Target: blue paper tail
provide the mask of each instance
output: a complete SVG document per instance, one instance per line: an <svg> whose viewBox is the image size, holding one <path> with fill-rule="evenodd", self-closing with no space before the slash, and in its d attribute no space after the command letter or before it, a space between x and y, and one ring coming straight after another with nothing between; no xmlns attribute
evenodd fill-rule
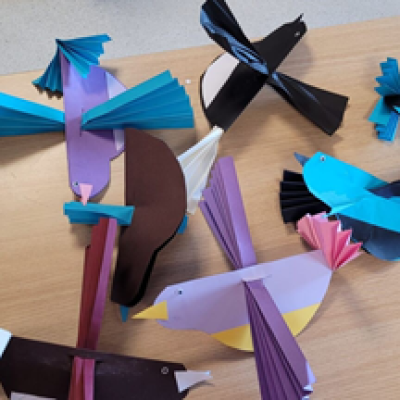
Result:
<svg viewBox="0 0 400 400"><path fill-rule="evenodd" d="M153 77L97 106L89 110L82 115L82 128L86 130L121 129L132 127L139 129L159 129L192 128L194 125L194 116L190 101L184 87L180 85L176 78L172 78L170 71L166 71Z"/></svg>
<svg viewBox="0 0 400 400"><path fill-rule="evenodd" d="M130 308L122 305L119 306L121 318L123 323L127 322L129 314Z"/></svg>
<svg viewBox="0 0 400 400"><path fill-rule="evenodd" d="M399 121L399 115L397 112L393 111L392 110L389 121L386 125L378 124L376 126L377 135L380 140L382 140L392 142L394 141L397 132Z"/></svg>
<svg viewBox="0 0 400 400"><path fill-rule="evenodd" d="M98 35L73 39L65 40L56 39L57 49L55 55L46 69L43 75L33 81L33 84L44 90L48 90L52 92L56 92L63 93L61 72L60 52L64 55L69 62L73 65L81 76L86 77L88 74L92 65L98 65L100 55L104 53L103 44L111 40L111 39L108 35L102 34L104 35Z"/></svg>
<svg viewBox="0 0 400 400"><path fill-rule="evenodd" d="M177 233L179 234L183 234L185 231L187 227L188 221L188 217L189 216L185 215L180 226L179 227Z"/></svg>

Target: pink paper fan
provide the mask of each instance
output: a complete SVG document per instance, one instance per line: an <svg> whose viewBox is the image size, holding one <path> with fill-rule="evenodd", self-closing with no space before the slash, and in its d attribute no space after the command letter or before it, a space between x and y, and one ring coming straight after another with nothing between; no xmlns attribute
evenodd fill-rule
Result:
<svg viewBox="0 0 400 400"><path fill-rule="evenodd" d="M360 250L362 243L350 243L351 234L351 230L342 231L342 229L340 221L329 221L326 217L325 212L314 216L307 214L298 222L297 227L298 232L307 242L314 249L321 249L326 259L328 265L333 271L343 266L361 254Z"/></svg>

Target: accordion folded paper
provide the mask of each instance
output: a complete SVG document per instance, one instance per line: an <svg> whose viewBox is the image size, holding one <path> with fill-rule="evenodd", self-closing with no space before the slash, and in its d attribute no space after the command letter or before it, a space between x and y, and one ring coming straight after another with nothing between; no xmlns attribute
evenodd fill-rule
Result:
<svg viewBox="0 0 400 400"><path fill-rule="evenodd" d="M189 128L194 126L194 117L189 98L185 91L184 87L180 86L178 80L172 77L170 71L166 71L150 79L91 109L82 115L82 128L86 130L107 129L122 129L128 127L134 127L138 129L156 129L179 128Z"/></svg>
<svg viewBox="0 0 400 400"><path fill-rule="evenodd" d="M185 216L187 204L185 182L181 167L171 149L161 140L132 128L126 128L125 180L125 205L136 207L131 226L122 228L119 243L119 249L111 297L114 302L126 306L132 306L139 302L145 293L158 252L175 236Z"/></svg>
<svg viewBox="0 0 400 400"><path fill-rule="evenodd" d="M400 258L400 185L399 181L388 183L354 166L343 162L323 153L319 152L310 158L297 155L304 167L302 176L308 195L303 189L297 193L302 195L294 198L298 201L301 197L308 196L308 205L301 205L297 203L289 213L283 208L282 213L286 222L295 222L301 214L314 212L318 208L322 210L327 209L331 215L335 215L342 223L344 229L352 229L352 240L362 242L362 246L366 251L379 258L386 260L396 260Z"/></svg>
<svg viewBox="0 0 400 400"><path fill-rule="evenodd" d="M347 103L349 98L308 85L276 71L278 67L306 32L306 26L300 17L291 23L284 24L262 40L252 44L244 34L234 16L228 7L224 0L207 0L202 7L200 20L202 25L210 37L227 52L215 60L203 74L201 82L201 95L204 112L211 125L227 130L248 105L258 92L266 85L270 86L275 90L290 104L312 122L328 134L333 134L340 126Z"/></svg>
<svg viewBox="0 0 400 400"><path fill-rule="evenodd" d="M63 86L61 74L60 53L71 63L81 76L86 77L89 73L91 65L98 65L99 63L98 59L104 52L103 44L111 40L109 36L105 34L99 35L66 40L56 39L57 50L52 60L42 76L33 81L33 83L42 89L47 89L53 92L63 92Z"/></svg>
<svg viewBox="0 0 400 400"><path fill-rule="evenodd" d="M400 109L400 77L397 59L392 58L388 58L386 62L381 63L382 76L375 78L380 85L380 86L375 89L381 97L378 102L368 120L375 123L377 134L379 139L387 141L393 141L397 131L399 121Z"/></svg>
<svg viewBox="0 0 400 400"><path fill-rule="evenodd" d="M64 204L64 215L68 216L69 220L71 224L82 224L95 225L99 223L100 218L112 218L117 221L118 225L127 226L131 224L134 211L134 206L122 206L102 204L93 203L89 203L85 205L79 202L70 202Z"/></svg>
<svg viewBox="0 0 400 400"><path fill-rule="evenodd" d="M191 214L195 213L198 204L201 199L203 190L205 189L210 171L217 156L219 142L224 132L221 128L215 127L210 133L197 143L179 156L177 157L183 171L185 179L187 195L187 212Z"/></svg>
<svg viewBox="0 0 400 400"><path fill-rule="evenodd" d="M53 108L0 92L0 137L4 136L27 135L40 133L64 131L64 112L58 110Z"/></svg>
<svg viewBox="0 0 400 400"><path fill-rule="evenodd" d="M197 279L167 287L155 300L154 306L136 315L135 318L145 318L158 319L161 325L173 329L187 329L198 330L209 334L226 345L245 351L255 351L261 391L263 399L272 398L276 399L297 398L301 399L309 393L314 379L308 364L292 336L301 332L310 321L320 305L328 288L333 271L357 256L360 245L351 245L342 238L349 238L350 232L342 233L337 224L333 224L321 217L310 227L305 223L300 226L301 233L310 238L310 230L315 231L318 223L318 242L314 241L318 250L267 263L257 264L234 166L231 158L223 158L217 162L210 181L210 187L204 191L204 201L200 203L200 207L213 233L229 259L237 270L223 274ZM335 253L330 255L334 247Z"/></svg>

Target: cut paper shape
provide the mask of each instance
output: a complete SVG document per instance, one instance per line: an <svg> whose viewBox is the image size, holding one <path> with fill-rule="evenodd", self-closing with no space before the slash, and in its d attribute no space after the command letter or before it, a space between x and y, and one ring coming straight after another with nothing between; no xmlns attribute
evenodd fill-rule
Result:
<svg viewBox="0 0 400 400"><path fill-rule="evenodd" d="M218 144L224 132L221 128L214 127L210 133L192 147L177 157L182 168L185 179L187 195L187 212L190 214L194 214L201 199L203 190L205 189L211 168L215 161L218 151Z"/></svg>
<svg viewBox="0 0 400 400"><path fill-rule="evenodd" d="M135 215L130 226L122 229L119 241L119 248L111 296L112 301L125 306L132 306L138 303L145 293L158 252L175 236L184 218L187 204L185 182L181 167L170 148L162 141L145 133L132 128L126 128L125 178L125 203L135 207Z"/></svg>
<svg viewBox="0 0 400 400"><path fill-rule="evenodd" d="M64 114L63 112L53 108L0 92L0 137L5 136L27 135L50 132L60 132L64 131Z"/></svg>
<svg viewBox="0 0 400 400"><path fill-rule="evenodd" d="M188 217L189 216L185 215L184 219L183 219L181 224L178 229L177 233L179 234L183 234L185 231L187 227L188 223Z"/></svg>
<svg viewBox="0 0 400 400"><path fill-rule="evenodd" d="M190 100L183 86L179 85L178 80L172 77L170 71L166 71L136 86L131 88L107 101L94 107L87 111L82 116L82 129L86 130L123 129L127 127L133 127L139 129L160 129L183 128L192 128L194 124L193 110L190 104Z"/></svg>
<svg viewBox="0 0 400 400"><path fill-rule="evenodd" d="M71 224L82 224L95 225L99 223L100 218L104 217L109 218L117 219L118 225L127 226L131 224L135 208L132 206L122 206L102 204L92 203L88 203L85 205L79 202L70 202L64 204L64 214L68 217Z"/></svg>
<svg viewBox="0 0 400 400"><path fill-rule="evenodd" d="M399 122L400 110L400 77L397 59L391 58L387 58L387 61L380 64L382 76L376 78L376 80L380 86L375 88L376 92L381 96L369 118L369 121L375 123L375 128L379 139L392 142L396 135Z"/></svg>
<svg viewBox="0 0 400 400"><path fill-rule="evenodd" d="M326 154L319 152L304 162L303 175L304 182L311 195L328 207L330 211L329 215L333 215L342 222L343 229L352 229L352 239L357 242L362 242L362 248L376 257L389 261L400 259L400 222L399 201L400 193L398 181L388 183L356 167L336 159Z"/></svg>
<svg viewBox="0 0 400 400"><path fill-rule="evenodd" d="M175 284L164 289L155 300L153 308L138 315L139 318L154 318L154 310L158 308L163 310L162 316L169 319L158 321L162 326L173 329L187 329L205 332L226 345L245 351L254 350L259 378L262 398L283 399L303 399L311 393L315 379L307 362L293 337L304 329L316 313L327 291L334 270L344 265L359 255L360 244L349 244L350 232L342 231L338 221L331 222L322 215L308 216L299 223L299 231L316 250L274 261L258 264L253 246L232 158L228 157L218 160L213 170L209 188L205 189L200 207L214 235L236 270L234 271Z"/></svg>
<svg viewBox="0 0 400 400"><path fill-rule="evenodd" d="M137 314L132 318L136 319L151 319L168 320L168 315L167 302L165 301L166 302L161 302L152 306Z"/></svg>
<svg viewBox="0 0 400 400"><path fill-rule="evenodd" d="M226 52L212 63L202 76L200 89L204 113L212 126L218 126L226 131L249 104L259 91L266 85L270 86L298 111L330 136L339 128L348 101L347 97L323 90L301 82L277 71L278 67L306 32L306 26L301 16L291 23L285 24L260 41L252 44L243 33L237 21L224 0L207 0L202 7L200 21L210 38L223 48Z"/></svg>
<svg viewBox="0 0 400 400"><path fill-rule="evenodd" d="M210 380L212 377L210 371L203 372L201 371L186 371L175 371L175 377L177 384L179 393L181 393L197 384Z"/></svg>
<svg viewBox="0 0 400 400"><path fill-rule="evenodd" d="M86 205L90 196L92 189L92 185L84 184L85 183L81 183L79 184L80 188L81 196L81 201L83 205Z"/></svg>
<svg viewBox="0 0 400 400"><path fill-rule="evenodd" d="M120 313L122 321L122 322L126 322L128 319L129 315L129 311L130 311L129 307L127 307L120 305Z"/></svg>
<svg viewBox="0 0 400 400"><path fill-rule="evenodd" d="M11 392L11 399L9 400L57 400L53 398L35 396L27 394Z"/></svg>
<svg viewBox="0 0 400 400"><path fill-rule="evenodd" d="M10 332L0 328L0 360L12 336Z"/></svg>
<svg viewBox="0 0 400 400"><path fill-rule="evenodd" d="M111 40L109 36L105 34L65 40L56 39L56 44L57 48L56 53L43 75L33 81L33 84L43 89L47 89L53 92L58 92L63 93L63 87L61 73L60 56L63 55L82 77L86 78L89 73L91 66L99 64L98 58L104 53L103 44Z"/></svg>

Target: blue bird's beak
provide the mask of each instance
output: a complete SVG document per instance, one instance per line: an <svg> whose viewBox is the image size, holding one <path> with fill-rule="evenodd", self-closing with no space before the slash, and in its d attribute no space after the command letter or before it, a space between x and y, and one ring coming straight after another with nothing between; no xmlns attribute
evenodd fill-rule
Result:
<svg viewBox="0 0 400 400"><path fill-rule="evenodd" d="M295 151L294 155L298 162L303 166L307 163L308 160L309 162L309 157L307 157L296 152Z"/></svg>

